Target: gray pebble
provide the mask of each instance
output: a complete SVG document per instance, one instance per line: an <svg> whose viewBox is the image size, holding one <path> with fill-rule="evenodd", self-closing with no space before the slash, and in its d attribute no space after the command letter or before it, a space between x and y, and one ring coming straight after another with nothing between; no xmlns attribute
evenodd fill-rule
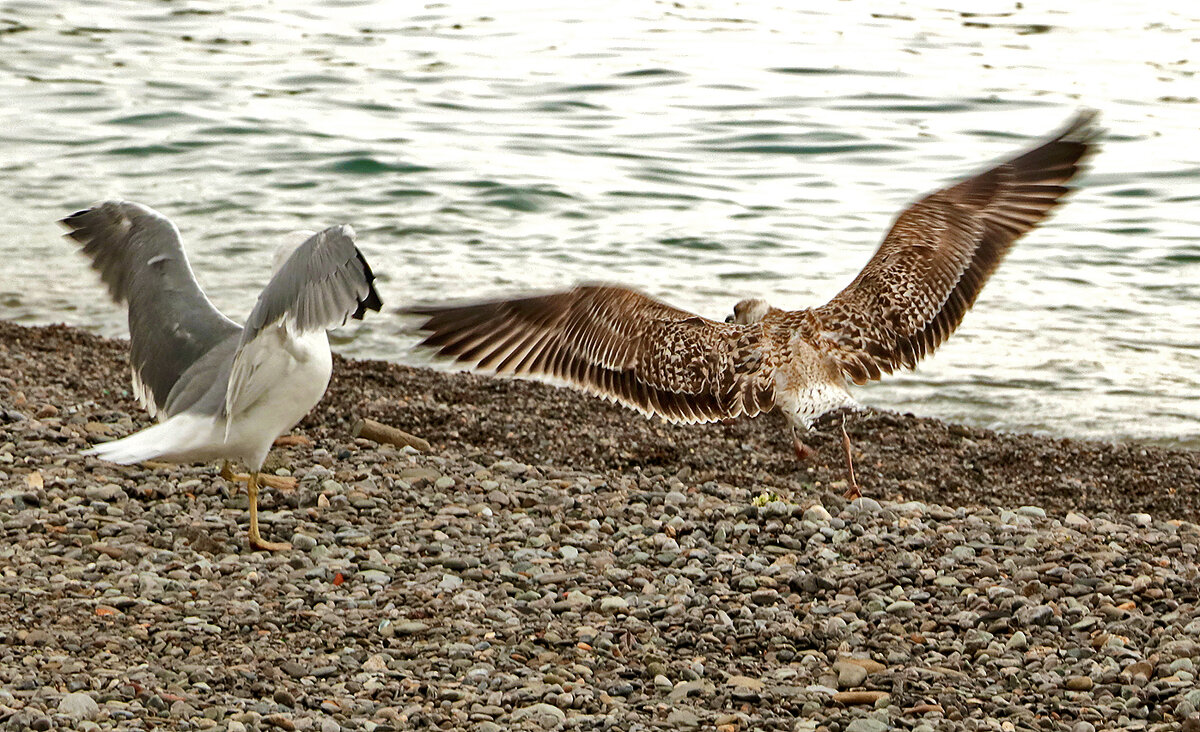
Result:
<svg viewBox="0 0 1200 732"><path fill-rule="evenodd" d="M835 670L837 673L837 684L839 689L851 689L862 685L868 676L867 670L862 666L856 664L844 663L835 664Z"/></svg>
<svg viewBox="0 0 1200 732"><path fill-rule="evenodd" d="M538 703L515 710L510 717L516 723L527 719L546 727L559 725L565 720L566 714L560 709L550 704Z"/></svg>
<svg viewBox="0 0 1200 732"><path fill-rule="evenodd" d="M428 629L427 625L419 621L402 621L393 625L395 635L403 636L414 635L422 633Z"/></svg>
<svg viewBox="0 0 1200 732"><path fill-rule="evenodd" d="M859 718L851 721L845 728L845 732L887 732L891 727L889 724L873 718Z"/></svg>
<svg viewBox="0 0 1200 732"><path fill-rule="evenodd" d="M627 610L629 606L627 601L620 596L602 598L600 602L599 608L602 613L611 614Z"/></svg>
<svg viewBox="0 0 1200 732"><path fill-rule="evenodd" d="M701 726L703 720L696 712L690 709L682 708L675 708L667 715L666 722L670 729L695 729Z"/></svg>
<svg viewBox="0 0 1200 732"><path fill-rule="evenodd" d="M99 714L99 704L89 695L82 692L75 692L63 696L58 705L58 712L74 719L94 720Z"/></svg>
<svg viewBox="0 0 1200 732"><path fill-rule="evenodd" d="M317 546L317 540L310 536L300 533L294 533L291 538L291 543L295 549L302 551L307 551L311 550Z"/></svg>
<svg viewBox="0 0 1200 732"><path fill-rule="evenodd" d="M357 573L358 579L367 584L376 585L386 585L391 581L391 577L385 572L373 569L368 569Z"/></svg>
<svg viewBox="0 0 1200 732"><path fill-rule="evenodd" d="M854 500L848 504L848 509L853 513L879 513L882 509L881 505L877 500L865 496Z"/></svg>
<svg viewBox="0 0 1200 732"><path fill-rule="evenodd" d="M1006 648L1013 650L1025 651L1028 647L1028 641L1024 632L1019 630L1014 632L1005 645Z"/></svg>

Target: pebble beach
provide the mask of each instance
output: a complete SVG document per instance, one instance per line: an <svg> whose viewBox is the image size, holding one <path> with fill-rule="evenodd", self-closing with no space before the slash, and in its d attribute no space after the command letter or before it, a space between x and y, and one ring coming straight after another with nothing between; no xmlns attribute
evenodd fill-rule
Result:
<svg viewBox="0 0 1200 732"><path fill-rule="evenodd" d="M752 730L870 732L889 730L1200 730L1200 455L1170 448L1014 435L872 410L845 416L865 499L845 501L840 414L810 435L816 457L798 464L781 418L676 428L564 388L337 358L329 394L268 458L268 470L299 479L295 491L267 490L259 497L264 536L294 545L281 553L251 552L246 545L247 496L208 465L113 465L77 455L88 444L125 435L150 423L130 395L125 344L62 326L28 328L0 321L0 724L15 729L367 730ZM350 425L366 416L429 440L428 452L354 438Z"/></svg>

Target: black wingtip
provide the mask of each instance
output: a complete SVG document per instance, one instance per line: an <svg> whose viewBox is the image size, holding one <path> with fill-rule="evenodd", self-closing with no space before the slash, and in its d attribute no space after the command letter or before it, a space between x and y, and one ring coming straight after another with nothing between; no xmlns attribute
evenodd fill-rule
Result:
<svg viewBox="0 0 1200 732"><path fill-rule="evenodd" d="M77 211L57 221L61 225L68 228L72 228L75 221L96 209L92 208L85 208Z"/></svg>
<svg viewBox="0 0 1200 732"><path fill-rule="evenodd" d="M372 283L369 287L369 291L366 297L359 301L358 306L352 317L356 319L362 320L367 310L380 312L383 304Z"/></svg>
<svg viewBox="0 0 1200 732"><path fill-rule="evenodd" d="M363 254L356 247L356 254L364 273L368 288L368 294L363 298L358 300L358 307L351 317L355 319L362 320L367 310L381 312L383 303L374 285L375 277Z"/></svg>
<svg viewBox="0 0 1200 732"><path fill-rule="evenodd" d="M76 234L88 226L84 218L93 213L96 209L93 207L79 210L57 221L57 224L68 230L63 236L81 241Z"/></svg>

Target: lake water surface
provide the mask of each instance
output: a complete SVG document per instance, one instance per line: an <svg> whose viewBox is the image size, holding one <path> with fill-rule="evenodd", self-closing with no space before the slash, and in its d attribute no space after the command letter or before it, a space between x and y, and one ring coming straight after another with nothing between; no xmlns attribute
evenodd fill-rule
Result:
<svg viewBox="0 0 1200 732"><path fill-rule="evenodd" d="M742 296L759 296L785 308L820 304L845 285L868 259L895 214L912 199L1055 130L1081 106L1098 108L1109 133L1076 195L1052 220L1019 243L953 337L917 371L857 390L867 404L1001 429L1200 446L1200 77L1200 7L1194 3L1086 3L1076 11L1037 10L1006 1L950 10L933 1L896 4L883 16L877 3L770 4L623 1L590 4L347 2L18 2L0 5L0 317L24 323L68 322L112 336L125 334L124 318L53 221L110 196L142 201L169 216L182 230L197 276L216 304L237 320L247 314L269 274L272 249L287 231L351 222L377 274L389 309L417 301L488 296L602 280L628 284L710 317L723 317ZM335 348L349 355L421 363L395 312L338 331Z"/></svg>

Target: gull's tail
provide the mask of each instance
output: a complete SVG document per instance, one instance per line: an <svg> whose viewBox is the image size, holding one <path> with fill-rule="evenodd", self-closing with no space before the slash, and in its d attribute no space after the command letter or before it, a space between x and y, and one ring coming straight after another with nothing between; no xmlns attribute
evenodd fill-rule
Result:
<svg viewBox="0 0 1200 732"><path fill-rule="evenodd" d="M177 416L121 439L96 445L81 453L119 464L131 464L156 458L191 461L196 447L205 443L215 427L212 417L199 417L185 414Z"/></svg>

